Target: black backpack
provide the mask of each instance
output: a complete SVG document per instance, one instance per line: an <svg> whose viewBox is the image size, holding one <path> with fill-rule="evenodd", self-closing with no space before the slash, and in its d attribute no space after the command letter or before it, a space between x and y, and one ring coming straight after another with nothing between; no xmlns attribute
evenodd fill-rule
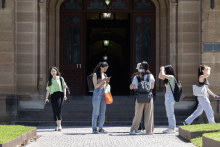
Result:
<svg viewBox="0 0 220 147"><path fill-rule="evenodd" d="M94 90L93 78L93 74L92 74L88 76L87 76L88 90L89 92L93 92Z"/></svg>
<svg viewBox="0 0 220 147"><path fill-rule="evenodd" d="M180 99L182 94L182 85L181 81L176 81L176 80L174 77L175 82L175 86L174 91L172 88L169 81L169 84L171 89L174 97L174 100L177 102L179 102Z"/></svg>
<svg viewBox="0 0 220 147"><path fill-rule="evenodd" d="M149 79L150 75L148 75L146 80L144 80L138 83L138 87L137 85L138 89L136 90L136 94L137 102L140 103L149 103L153 97L153 94L151 88L150 90L150 86Z"/></svg>
<svg viewBox="0 0 220 147"><path fill-rule="evenodd" d="M70 90L68 86L66 84L66 95L69 96L70 94ZM60 77L60 81L62 86L62 91L63 89L63 84L61 78L63 77Z"/></svg>

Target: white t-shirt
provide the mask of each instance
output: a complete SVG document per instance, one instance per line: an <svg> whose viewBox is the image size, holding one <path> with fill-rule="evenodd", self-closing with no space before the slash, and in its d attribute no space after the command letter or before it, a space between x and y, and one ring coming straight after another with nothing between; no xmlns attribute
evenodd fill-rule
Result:
<svg viewBox="0 0 220 147"><path fill-rule="evenodd" d="M155 82L154 76L151 74L149 74L150 78L149 79L149 83L151 89L151 84ZM132 81L132 84L135 85L136 85L136 90L138 87L137 88L138 84L138 80L136 76L135 76ZM147 73L144 77L144 80L147 80L147 75L148 77Z"/></svg>

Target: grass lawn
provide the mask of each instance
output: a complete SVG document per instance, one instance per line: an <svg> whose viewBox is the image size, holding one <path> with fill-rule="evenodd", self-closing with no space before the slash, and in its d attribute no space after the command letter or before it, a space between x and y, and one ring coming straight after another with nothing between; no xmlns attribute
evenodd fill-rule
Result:
<svg viewBox="0 0 220 147"><path fill-rule="evenodd" d="M192 144L193 143L195 146L199 147L202 147L202 137L197 137L199 138L194 138L190 140Z"/></svg>
<svg viewBox="0 0 220 147"><path fill-rule="evenodd" d="M20 136L21 136L26 133L30 131L35 129L37 127L31 127L16 125L0 125L0 144L2 144L14 139Z"/></svg>
<svg viewBox="0 0 220 147"><path fill-rule="evenodd" d="M202 135L206 137L209 138L210 138L217 141L220 141L220 132L217 132L213 133L206 133Z"/></svg>
<svg viewBox="0 0 220 147"><path fill-rule="evenodd" d="M188 131L192 132L207 131L213 131L211 130L216 131L220 131L220 123L215 123L217 124L204 124L190 125L180 126L180 128L181 128Z"/></svg>

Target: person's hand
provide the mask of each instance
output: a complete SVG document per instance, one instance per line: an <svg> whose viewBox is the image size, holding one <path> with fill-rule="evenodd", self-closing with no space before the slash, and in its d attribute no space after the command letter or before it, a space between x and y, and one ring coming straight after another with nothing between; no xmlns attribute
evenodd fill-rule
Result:
<svg viewBox="0 0 220 147"><path fill-rule="evenodd" d="M45 100L45 104L46 104L50 101L49 100L47 97Z"/></svg>
<svg viewBox="0 0 220 147"><path fill-rule="evenodd" d="M219 99L220 97L220 96L216 95L212 96L216 99Z"/></svg>
<svg viewBox="0 0 220 147"><path fill-rule="evenodd" d="M130 88L130 90L136 89L136 86L133 84L131 84L129 88Z"/></svg>
<svg viewBox="0 0 220 147"><path fill-rule="evenodd" d="M161 65L160 70L163 70L164 68L164 66L162 66Z"/></svg>
<svg viewBox="0 0 220 147"><path fill-rule="evenodd" d="M68 97L64 96L64 100L67 100L67 98Z"/></svg>

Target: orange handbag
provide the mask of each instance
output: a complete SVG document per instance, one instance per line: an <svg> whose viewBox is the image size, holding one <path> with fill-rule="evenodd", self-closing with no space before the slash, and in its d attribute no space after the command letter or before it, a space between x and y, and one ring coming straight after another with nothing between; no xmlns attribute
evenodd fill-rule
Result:
<svg viewBox="0 0 220 147"><path fill-rule="evenodd" d="M110 85L109 85L105 87L105 98L106 104L110 104L114 101L113 100L110 90Z"/></svg>

